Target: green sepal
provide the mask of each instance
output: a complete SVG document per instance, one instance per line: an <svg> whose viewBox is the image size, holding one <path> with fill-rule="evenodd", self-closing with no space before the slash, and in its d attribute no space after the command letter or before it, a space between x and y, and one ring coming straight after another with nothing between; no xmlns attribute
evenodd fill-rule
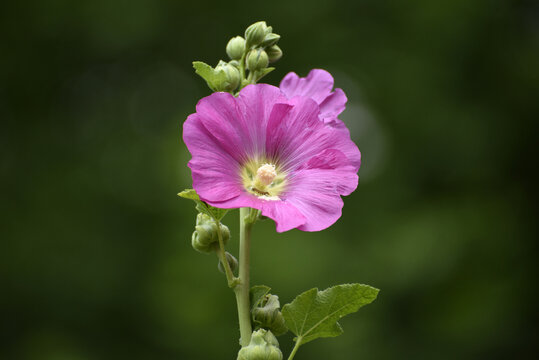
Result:
<svg viewBox="0 0 539 360"><path fill-rule="evenodd" d="M200 197L199 196L194 189L186 189L176 195L188 199L196 201L200 201Z"/></svg>
<svg viewBox="0 0 539 360"><path fill-rule="evenodd" d="M311 289L297 296L292 303L286 305L281 309L287 326L296 336L295 341L300 343L300 345L321 337L334 337L343 333L343 330L337 321L345 315L355 312L361 307L370 303L376 299L379 290L370 286L361 284L346 284L339 285L320 291L316 288Z"/></svg>
<svg viewBox="0 0 539 360"><path fill-rule="evenodd" d="M275 336L279 336L288 332L288 327L286 326L284 318L280 310L280 303L277 295L268 294L264 296L263 300L259 302L258 306L252 310L252 316L253 324L258 328L263 328L271 331Z"/></svg>
<svg viewBox="0 0 539 360"><path fill-rule="evenodd" d="M211 217L216 220L220 221L227 213L230 209L222 209L211 206L202 201L199 196L194 189L186 189L176 195L180 196L180 197L192 200L196 203L196 209L200 212L205 214Z"/></svg>
<svg viewBox="0 0 539 360"><path fill-rule="evenodd" d="M259 305L266 295L270 292L271 288L267 286L263 285L256 285L250 288L250 297L251 311Z"/></svg>
<svg viewBox="0 0 539 360"><path fill-rule="evenodd" d="M194 61L193 64L196 73L204 79L209 87L213 91L219 91L220 85L227 81L227 77L224 71L217 71L209 65L203 62L198 61Z"/></svg>
<svg viewBox="0 0 539 360"><path fill-rule="evenodd" d="M248 85L252 84L246 79L243 79L241 80L240 89L242 89Z"/></svg>
<svg viewBox="0 0 539 360"><path fill-rule="evenodd" d="M268 74L274 70L275 70L275 67L270 67L257 71L257 81L258 81Z"/></svg>

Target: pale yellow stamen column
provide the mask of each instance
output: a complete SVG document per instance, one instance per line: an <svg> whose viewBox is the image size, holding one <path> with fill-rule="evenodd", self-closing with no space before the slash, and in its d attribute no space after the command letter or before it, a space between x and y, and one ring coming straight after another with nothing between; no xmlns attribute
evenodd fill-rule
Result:
<svg viewBox="0 0 539 360"><path fill-rule="evenodd" d="M271 184L277 175L276 168L275 170L275 165L266 163L259 167L257 171L256 180L258 182L263 186L267 186Z"/></svg>

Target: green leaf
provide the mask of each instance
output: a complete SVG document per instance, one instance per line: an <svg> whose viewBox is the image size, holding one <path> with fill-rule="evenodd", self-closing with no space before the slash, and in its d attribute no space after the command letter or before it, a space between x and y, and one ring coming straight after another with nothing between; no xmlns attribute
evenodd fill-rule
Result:
<svg viewBox="0 0 539 360"><path fill-rule="evenodd" d="M296 297L292 303L285 305L282 309L282 313L285 319L286 324L291 331L297 336L294 340L302 344L306 343L320 337L334 337L340 335L343 331L340 325L337 321L345 315L355 312L361 307L370 303L376 299L379 290L368 285L356 284L346 284L334 286L323 291L314 288L303 293Z"/></svg>
<svg viewBox="0 0 539 360"><path fill-rule="evenodd" d="M212 91L217 91L220 85L227 81L226 75L224 71L215 71L215 69L209 65L203 62L198 61L194 61L193 64L196 73L204 79Z"/></svg>
<svg viewBox="0 0 539 360"><path fill-rule="evenodd" d="M258 306L265 295L266 295L270 292L271 288L267 286L263 285L257 285L250 288L250 298L251 310L252 310Z"/></svg>
<svg viewBox="0 0 539 360"><path fill-rule="evenodd" d="M219 221L228 213L229 209L223 209L214 207L207 204L205 204L211 213L210 217L211 216L215 219L219 220Z"/></svg>
<svg viewBox="0 0 539 360"><path fill-rule="evenodd" d="M186 189L179 193L178 192L178 196L188 199L197 201L201 199L200 198L194 189Z"/></svg>
<svg viewBox="0 0 539 360"><path fill-rule="evenodd" d="M269 68L265 68L257 72L257 81L258 81L268 74L274 70L275 70L275 67L267 67Z"/></svg>
<svg viewBox="0 0 539 360"><path fill-rule="evenodd" d="M226 215L229 209L222 209L211 206L200 200L199 196L194 189L186 189L179 193L178 192L178 196L188 199L193 200L196 204L196 208L199 212L204 213L209 216L219 221Z"/></svg>

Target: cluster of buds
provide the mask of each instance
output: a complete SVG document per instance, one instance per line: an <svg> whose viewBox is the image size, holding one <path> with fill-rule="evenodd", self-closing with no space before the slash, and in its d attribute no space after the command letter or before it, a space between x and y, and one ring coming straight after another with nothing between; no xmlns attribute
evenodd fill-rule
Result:
<svg viewBox="0 0 539 360"><path fill-rule="evenodd" d="M238 36L233 38L228 42L226 50L229 57L233 60L240 61L244 59L246 67L250 72L259 72L267 68L269 64L278 61L282 56L282 51L276 44L280 38L280 35L273 33L271 26L267 26L264 21L260 21L249 26L245 32L245 38Z"/></svg>
<svg viewBox="0 0 539 360"><path fill-rule="evenodd" d="M192 235L192 245L195 250L204 253L209 253L216 250L219 246L219 230L224 244L226 244L230 237L230 232L227 226L220 224L218 229L216 222L209 216L203 213L199 213L197 216L195 230Z"/></svg>
<svg viewBox="0 0 539 360"><path fill-rule="evenodd" d="M249 345L242 348L238 354L237 360L282 360L283 356L281 351L280 351L278 342L275 336L268 330L261 329L253 332Z"/></svg>
<svg viewBox="0 0 539 360"><path fill-rule="evenodd" d="M193 63L197 73L206 80L209 87L214 91L220 91L234 93L248 84L255 83L274 69L268 65L282 58L282 51L276 44L280 38L280 35L273 33L271 26L267 26L264 20L253 24L248 27L245 32L245 37L237 36L230 39L226 47L226 52L231 61L227 62L220 60L215 68L198 61ZM250 71L246 78L246 70Z"/></svg>
<svg viewBox="0 0 539 360"><path fill-rule="evenodd" d="M253 321L258 327L270 330L277 336L284 334L288 331L284 318L280 310L280 303L277 295L267 294L259 304L252 309L252 313Z"/></svg>

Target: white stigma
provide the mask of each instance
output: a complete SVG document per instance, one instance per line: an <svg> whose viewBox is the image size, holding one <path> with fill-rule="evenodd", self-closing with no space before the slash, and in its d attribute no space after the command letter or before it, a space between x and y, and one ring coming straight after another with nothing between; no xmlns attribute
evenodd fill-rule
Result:
<svg viewBox="0 0 539 360"><path fill-rule="evenodd" d="M271 184L277 175L275 168L275 165L270 164L266 163L259 167L257 171L257 175L256 176L258 181L262 184L266 186Z"/></svg>

